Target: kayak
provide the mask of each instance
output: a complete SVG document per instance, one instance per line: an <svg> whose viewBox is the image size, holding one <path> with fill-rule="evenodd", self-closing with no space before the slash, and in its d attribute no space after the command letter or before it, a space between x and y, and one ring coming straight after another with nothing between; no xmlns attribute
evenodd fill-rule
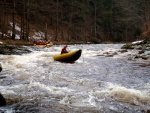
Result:
<svg viewBox="0 0 150 113"><path fill-rule="evenodd" d="M72 63L79 59L81 55L82 51L83 50L78 49L80 50L77 50L70 52L57 55L53 57L55 61L58 61L68 63Z"/></svg>

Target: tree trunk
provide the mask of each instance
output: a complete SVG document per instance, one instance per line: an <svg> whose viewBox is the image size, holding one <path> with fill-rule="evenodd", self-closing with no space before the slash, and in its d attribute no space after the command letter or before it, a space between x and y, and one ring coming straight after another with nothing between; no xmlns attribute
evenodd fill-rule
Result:
<svg viewBox="0 0 150 113"><path fill-rule="evenodd" d="M29 24L29 16L30 14L29 7L30 9L29 4L29 0L27 2L27 8L26 21L26 41L29 41L29 27L30 29Z"/></svg>
<svg viewBox="0 0 150 113"><path fill-rule="evenodd" d="M47 36L47 21L45 24L45 40L48 41Z"/></svg>
<svg viewBox="0 0 150 113"><path fill-rule="evenodd" d="M58 18L58 14L59 12L58 11L58 7L59 1L57 0L56 7L56 35L55 33L56 37L55 35L55 41L58 41L58 20L59 22Z"/></svg>
<svg viewBox="0 0 150 113"><path fill-rule="evenodd" d="M16 36L15 31L15 0L13 0L13 12L12 17L13 15L13 21L12 19L13 23L12 34L12 39L15 40L15 34Z"/></svg>
<svg viewBox="0 0 150 113"><path fill-rule="evenodd" d="M94 12L94 36L96 40L97 36L97 4L96 0L95 0L94 7L95 5L94 9L95 7Z"/></svg>

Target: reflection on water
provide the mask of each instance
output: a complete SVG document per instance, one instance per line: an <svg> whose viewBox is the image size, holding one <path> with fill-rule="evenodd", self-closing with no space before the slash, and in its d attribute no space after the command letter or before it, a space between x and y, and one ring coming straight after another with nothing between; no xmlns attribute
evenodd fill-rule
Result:
<svg viewBox="0 0 150 113"><path fill-rule="evenodd" d="M61 46L55 46L48 48L26 47L34 52L22 55L0 55L0 61L3 66L3 70L0 74L1 74L0 85L1 92L7 100L8 106L0 108L0 112L2 111L8 113L16 113L14 112L22 113L33 112L38 113L73 112L81 112L98 113L96 112L109 113L123 112L128 113L135 112L140 113L145 112L149 109L150 103L150 75L149 77L150 70L149 65L147 65L150 61L140 61L142 60L131 61L127 60L124 55L118 53L113 57L106 57L103 55L99 55L108 51L115 51L119 49L123 45L112 45L114 44L107 45L104 44L100 45L70 45L69 49L72 50L78 49L82 49L83 51L81 58L73 64L61 63L53 60L53 56L60 53ZM140 66L144 64L148 66Z"/></svg>

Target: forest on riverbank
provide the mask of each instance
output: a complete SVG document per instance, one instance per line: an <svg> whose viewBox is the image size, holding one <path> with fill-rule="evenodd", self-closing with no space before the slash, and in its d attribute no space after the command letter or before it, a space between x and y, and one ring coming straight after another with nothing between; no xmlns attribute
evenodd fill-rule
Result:
<svg viewBox="0 0 150 113"><path fill-rule="evenodd" d="M81 42L85 43L89 42L98 43L109 41L114 42L125 42L134 41L140 39L150 39L150 1L146 0L86 0L38 0L2 0L0 3L0 14L1 12L0 21L0 39L11 39L15 40L16 38L27 41L30 41L34 39L34 37L40 37L45 40L50 40L54 42Z"/></svg>

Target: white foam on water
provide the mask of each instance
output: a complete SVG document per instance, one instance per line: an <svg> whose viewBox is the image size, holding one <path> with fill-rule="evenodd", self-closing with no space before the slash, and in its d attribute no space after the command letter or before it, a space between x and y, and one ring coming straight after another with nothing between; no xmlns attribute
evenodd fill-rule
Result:
<svg viewBox="0 0 150 113"><path fill-rule="evenodd" d="M124 87L119 87L112 89L112 91L111 92L113 96L119 101L128 102L132 104L139 105L140 103L145 104L146 104L150 105L150 94L146 93L145 92L133 89L128 89Z"/></svg>
<svg viewBox="0 0 150 113"><path fill-rule="evenodd" d="M11 108L8 109L0 108L0 110L4 111L1 113L15 113L16 111Z"/></svg>
<svg viewBox="0 0 150 113"><path fill-rule="evenodd" d="M90 97L82 101L84 103L89 103L89 105L96 107L95 97L91 95L88 96Z"/></svg>
<svg viewBox="0 0 150 113"><path fill-rule="evenodd" d="M98 91L96 91L93 93L97 96L99 96L103 94L106 94L112 97L117 101L124 102L136 105L144 104L146 105L150 105L150 94L143 91L141 91L133 89L126 88L121 86L114 85L110 87L109 87L106 89Z"/></svg>

